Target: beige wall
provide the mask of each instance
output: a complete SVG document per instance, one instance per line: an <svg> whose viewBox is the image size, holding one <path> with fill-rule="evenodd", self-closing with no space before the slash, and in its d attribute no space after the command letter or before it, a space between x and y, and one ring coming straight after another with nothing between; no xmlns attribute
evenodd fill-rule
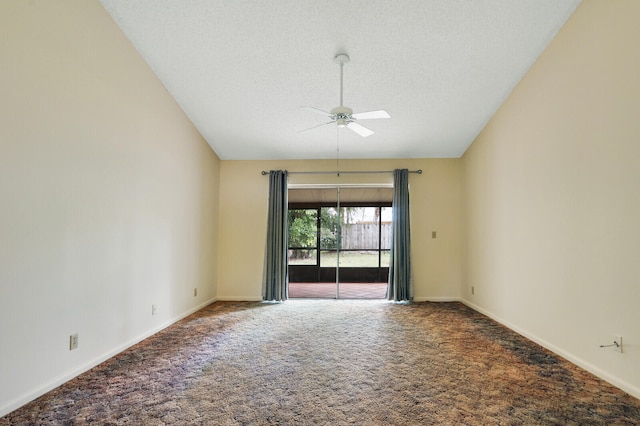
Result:
<svg viewBox="0 0 640 426"><path fill-rule="evenodd" d="M423 175L410 174L410 193L412 240L412 255L414 260L415 300L449 300L459 298L460 285L462 229L461 206L461 161L457 159L426 159L422 160L362 160L340 161L340 170L391 170L395 168L423 169ZM301 161L221 161L220 182L220 251L218 277L218 298L224 300L259 300L261 296L261 285L263 265L268 197L268 176L261 176L261 170L285 169L291 172L300 171L336 170L336 161L307 160ZM299 175L291 174L289 184L392 184L392 174L353 175L343 174L339 178L334 175ZM437 231L437 239L431 239L431 231Z"/></svg>
<svg viewBox="0 0 640 426"><path fill-rule="evenodd" d="M269 180L260 170L336 170L335 161L220 161L98 3L84 0L57 1L0 2L0 189L0 384L0 416L213 299L260 299ZM588 0L583 3L462 159L340 161L340 170L424 169L424 175L410 175L415 289L416 300L461 299L640 397L640 311L636 306L640 296L637 265L640 249L640 154L638 112L640 101L639 3L634 0L610 2ZM392 175L291 175L291 184L390 184ZM624 335L625 354L597 348L615 334ZM68 351L68 335L79 332L80 349ZM151 316L151 304L157 305L157 316Z"/></svg>
<svg viewBox="0 0 640 426"><path fill-rule="evenodd" d="M615 1L585 0L463 157L464 169L466 243L464 281L461 296L471 304L632 393L640 397L640 241L640 25L640 1ZM622 354L598 346L612 342L614 333L623 335L626 353Z"/></svg>
<svg viewBox="0 0 640 426"><path fill-rule="evenodd" d="M0 208L0 416L216 297L217 191L219 160L97 1L76 0L54 1L0 1ZM69 351L69 334L79 333L79 349ZM151 304L157 304L157 316L151 316Z"/></svg>

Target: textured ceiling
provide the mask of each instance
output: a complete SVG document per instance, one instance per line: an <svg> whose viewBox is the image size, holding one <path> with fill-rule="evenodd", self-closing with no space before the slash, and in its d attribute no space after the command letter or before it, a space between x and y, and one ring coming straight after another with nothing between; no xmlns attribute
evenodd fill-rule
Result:
<svg viewBox="0 0 640 426"><path fill-rule="evenodd" d="M432 158L461 156L578 5L580 0L356 0L273 0L269 1L213 0L101 0L103 5L221 159L302 159L351 158ZM327 111L339 105L339 66L332 61L337 53L347 53L352 60L344 66L344 104L357 112L384 109L391 115L390 119L360 121L376 133L364 139L349 130L327 125L302 134L297 132L328 120L300 106L314 106Z"/></svg>

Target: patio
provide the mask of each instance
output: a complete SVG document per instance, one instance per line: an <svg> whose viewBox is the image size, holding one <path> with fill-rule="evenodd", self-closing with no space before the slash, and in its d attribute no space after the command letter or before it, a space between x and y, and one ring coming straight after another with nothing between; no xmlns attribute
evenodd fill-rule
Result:
<svg viewBox="0 0 640 426"><path fill-rule="evenodd" d="M382 299L386 297L387 283L339 283L339 299ZM336 298L336 282L323 283L289 283L289 298Z"/></svg>

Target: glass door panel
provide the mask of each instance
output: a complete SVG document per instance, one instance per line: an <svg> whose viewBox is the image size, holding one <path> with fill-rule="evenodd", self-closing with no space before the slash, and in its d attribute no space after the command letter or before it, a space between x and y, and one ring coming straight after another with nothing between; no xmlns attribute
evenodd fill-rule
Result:
<svg viewBox="0 0 640 426"><path fill-rule="evenodd" d="M296 189L295 199L289 208L289 246L288 246L290 297L335 298L384 298L388 273L391 226L391 207L381 201L363 202L354 200L353 192L346 191L345 196L348 202L341 206L342 188L333 188L335 199L329 198L330 189L310 190L304 193Z"/></svg>

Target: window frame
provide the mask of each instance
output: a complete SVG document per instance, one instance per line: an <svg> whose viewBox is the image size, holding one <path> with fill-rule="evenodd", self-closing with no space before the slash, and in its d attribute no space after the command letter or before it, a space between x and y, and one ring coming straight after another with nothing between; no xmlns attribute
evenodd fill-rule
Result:
<svg viewBox="0 0 640 426"><path fill-rule="evenodd" d="M388 266L382 266L382 256L383 252L389 252L390 249L382 249L382 213L379 214L377 223L378 231L378 241L377 248L373 249L366 249L368 251L376 251L378 256L377 266L367 267L348 267L336 265L334 266L321 266L322 259L321 256L323 251L335 252L339 249L326 249L321 247L322 236L321 209L329 207L337 208L339 206L334 202L295 202L288 205L288 211L293 210L316 210L316 243L315 247L293 247L289 246L289 240L287 243L288 250L303 249L307 249L316 250L316 260L315 264L301 264L289 265L296 267L318 268L318 278L321 274L321 269L334 269L339 268L340 270L351 269L377 269L377 276L383 276L382 271L388 272ZM392 207L391 201L377 201L375 202L340 202L340 208L349 207L371 207L375 208ZM361 251L365 249L344 249L339 248L340 252L357 251Z"/></svg>

